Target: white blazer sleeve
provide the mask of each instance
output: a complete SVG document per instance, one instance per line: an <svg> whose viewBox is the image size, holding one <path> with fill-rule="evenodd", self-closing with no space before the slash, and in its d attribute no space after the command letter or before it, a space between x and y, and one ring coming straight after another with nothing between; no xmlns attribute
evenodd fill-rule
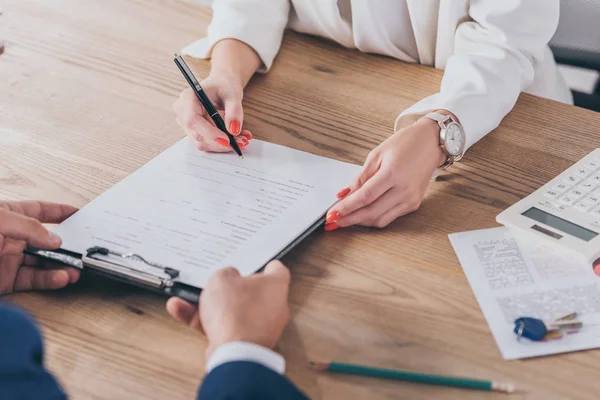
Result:
<svg viewBox="0 0 600 400"><path fill-rule="evenodd" d="M279 50L288 20L290 5L290 0L213 0L213 18L208 28L208 36L182 49L183 54L198 58L209 58L215 44L224 39L236 39L247 44L255 50L261 59L263 64L258 72L266 72L271 66L275 57Z"/></svg>
<svg viewBox="0 0 600 400"><path fill-rule="evenodd" d="M455 114L465 129L467 149L498 126L501 121L515 105L520 93L528 88L534 80L534 67L545 55L547 45L557 28L559 16L559 0L470 0L469 14L472 20L461 23L456 30L454 53L448 60L441 85L440 92L424 99L403 112L399 118L408 114L421 114L430 110L445 109Z"/></svg>

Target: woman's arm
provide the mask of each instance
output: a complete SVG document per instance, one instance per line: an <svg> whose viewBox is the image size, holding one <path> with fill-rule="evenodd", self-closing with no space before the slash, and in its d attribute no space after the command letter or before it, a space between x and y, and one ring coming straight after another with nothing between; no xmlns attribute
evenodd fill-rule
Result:
<svg viewBox="0 0 600 400"><path fill-rule="evenodd" d="M248 145L253 135L248 131L243 129L243 110L242 106L243 90L256 70L264 72L270 68L279 49L287 23L290 4L289 0L215 0L213 4L213 19L208 29L208 36L183 50L183 54L201 58L211 58L211 71L208 77L200 83L218 109L223 113L226 125L242 150ZM178 121L198 150L217 152L231 152L227 135L216 128L191 89L186 89L180 95L174 106Z"/></svg>
<svg viewBox="0 0 600 400"><path fill-rule="evenodd" d="M472 20L460 24L455 35L454 53L447 62L440 92L421 101L403 112L396 122L411 114L424 114L431 110L442 109L451 111L459 119L465 130L468 148L496 127L514 106L521 92L527 89L533 82L535 64L547 56L551 56L547 50L547 45L557 28L559 16L559 0L471 0L469 14Z"/></svg>
<svg viewBox="0 0 600 400"><path fill-rule="evenodd" d="M533 83L535 64L544 57L547 51L546 47L558 24L559 0L471 0L469 14L472 20L461 24L456 31L454 51L446 66L440 92L421 101L404 112L396 121L395 134L370 153L360 174L350 186L340 192L341 201L329 211L326 231L355 224L382 227L399 217L417 209L420 205L435 169L445 158L439 147L439 127L431 120L417 120L419 116L435 110L454 115L464 127L467 148L495 128L516 103L520 93Z"/></svg>
<svg viewBox="0 0 600 400"><path fill-rule="evenodd" d="M261 60L255 51L246 44L235 39L224 39L216 44L212 51L211 69L210 76L225 76L234 81L233 83L239 87L244 88L261 64Z"/></svg>

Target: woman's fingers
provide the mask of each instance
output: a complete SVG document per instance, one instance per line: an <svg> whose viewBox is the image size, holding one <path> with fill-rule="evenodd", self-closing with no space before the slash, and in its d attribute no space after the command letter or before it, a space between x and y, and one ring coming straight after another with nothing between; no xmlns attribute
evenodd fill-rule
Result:
<svg viewBox="0 0 600 400"><path fill-rule="evenodd" d="M380 228L384 228L398 218L414 211L419 207L418 203L413 202L411 199L398 193L394 190L390 190L383 196L371 205L365 207L346 217L340 219L339 224L342 227L353 225L357 225Z"/></svg>
<svg viewBox="0 0 600 400"><path fill-rule="evenodd" d="M381 216L385 214L404 202L403 193L393 188L386 192L376 200L370 204L355 211L349 214L341 215L337 222L340 227L345 227L353 225L360 225L367 226L382 227L392 222L388 220L385 225L379 226L385 222L384 220L380 220Z"/></svg>
<svg viewBox="0 0 600 400"><path fill-rule="evenodd" d="M214 125L211 119L196 98L191 89L187 89L181 94L179 99L175 103L173 107L177 115L177 122L185 131L188 136L199 150L211 152L228 152L232 150L228 136ZM240 149L244 150L252 136L250 132L246 130L242 131L243 112L241 101L236 99L223 100L225 111L220 113L223 117L230 133L236 136L236 141Z"/></svg>
<svg viewBox="0 0 600 400"><path fill-rule="evenodd" d="M360 179L368 179L359 188L352 192L333 207L328 214L327 222L331 223L342 218L350 215L360 209L373 203L391 188L391 180L389 174L383 170L378 170L373 176L366 178L367 174L362 174ZM332 230L331 227L327 230ZM347 226L352 224L348 224L344 226Z"/></svg>
<svg viewBox="0 0 600 400"><path fill-rule="evenodd" d="M244 118L243 111L241 100L241 98L237 98L233 96L224 100L225 122L227 127L229 131L232 135L236 136L240 135L242 130L243 116Z"/></svg>

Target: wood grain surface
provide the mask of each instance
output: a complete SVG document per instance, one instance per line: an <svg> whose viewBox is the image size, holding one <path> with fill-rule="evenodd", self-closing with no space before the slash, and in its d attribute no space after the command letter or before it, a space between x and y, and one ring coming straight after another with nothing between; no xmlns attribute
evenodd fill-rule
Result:
<svg viewBox="0 0 600 400"><path fill-rule="evenodd" d="M520 390L511 399L598 399L600 351L588 351L522 361L504 362L447 238L448 233L496 226L495 216L598 146L600 114L524 94L498 129L476 144L459 164L430 187L421 209L382 230L355 228L315 234L285 259L292 271L291 303L292 318L277 349L287 358L287 376L315 399L440 399L504 398L500 395L347 376L320 375L306 368L308 359L328 359L429 372L514 382ZM0 57L0 199L42 199L82 206L184 136L175 122L170 105L186 84L172 62L171 54L205 34L211 10L176 0L2 0L4 13L0 18L0 37L5 40L5 51ZM79 285L60 292L18 294L4 298L29 310L40 321L46 341L46 363L74 399L193 399L203 374L205 339L170 319L164 310L164 299L120 284L86 278ZM245 94L245 125L259 138L328 157L361 164L370 150L391 134L395 117L406 107L437 90L442 72L345 49L321 40L287 32L282 50L269 74L253 78ZM209 62L192 61L198 76L207 74ZM341 190L347 183L334 182Z"/></svg>

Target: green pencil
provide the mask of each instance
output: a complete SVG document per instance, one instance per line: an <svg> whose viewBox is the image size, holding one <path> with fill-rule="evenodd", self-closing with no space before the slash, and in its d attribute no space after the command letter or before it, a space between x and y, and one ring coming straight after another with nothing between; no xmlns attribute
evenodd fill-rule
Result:
<svg viewBox="0 0 600 400"><path fill-rule="evenodd" d="M310 365L313 369L320 371L326 371L387 379L406 381L434 385L438 385L477 390L510 393L514 392L514 385L510 383L499 383L490 381L457 377L426 374L422 373L379 368L335 362L312 362L311 360Z"/></svg>

